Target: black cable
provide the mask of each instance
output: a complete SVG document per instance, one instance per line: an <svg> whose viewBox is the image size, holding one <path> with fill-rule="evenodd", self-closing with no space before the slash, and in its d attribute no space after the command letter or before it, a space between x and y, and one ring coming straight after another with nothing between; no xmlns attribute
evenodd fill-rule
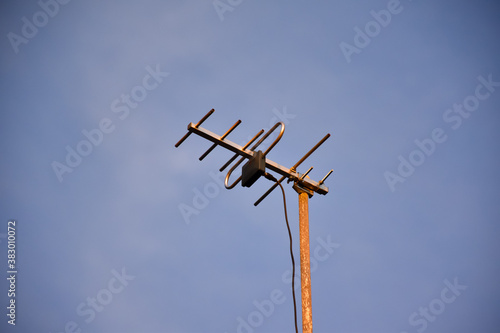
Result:
<svg viewBox="0 0 500 333"><path fill-rule="evenodd" d="M280 182L278 182L276 178L270 174L265 173L265 177L270 180L276 182L280 187L283 195L283 199L285 219L289 236L290 250L291 259L292 263L292 291L294 310L295 333L298 333L297 318L297 312L295 292L295 262L293 253L292 240L292 236L288 219L287 214L287 209L285 192L283 187Z"/></svg>
<svg viewBox="0 0 500 333"><path fill-rule="evenodd" d="M281 183L277 182L281 189L282 190L284 207L285 218L289 236L290 242L290 252L292 264L292 292L294 308L295 329L296 333L298 333L297 320L297 311L295 293L295 262L293 253L292 242L292 236L288 220L287 214L287 210L285 192L283 187Z"/></svg>

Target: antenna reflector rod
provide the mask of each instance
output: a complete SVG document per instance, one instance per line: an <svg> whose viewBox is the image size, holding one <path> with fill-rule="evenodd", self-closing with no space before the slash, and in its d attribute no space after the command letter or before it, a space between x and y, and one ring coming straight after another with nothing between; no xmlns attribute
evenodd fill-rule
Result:
<svg viewBox="0 0 500 333"><path fill-rule="evenodd" d="M320 180L319 185L323 184L326 179L330 176L333 171L333 169L332 169L323 177L324 178Z"/></svg>
<svg viewBox="0 0 500 333"><path fill-rule="evenodd" d="M195 125L193 126L196 128L204 122L204 121L216 110L212 109ZM176 148L186 140L192 132L190 131L187 132L175 145Z"/></svg>
<svg viewBox="0 0 500 333"><path fill-rule="evenodd" d="M220 140L222 140L234 130L241 122L241 120L238 120L225 134L220 137ZM215 143L201 156L200 156L199 160L202 161L212 150L216 148L218 144L216 143Z"/></svg>
<svg viewBox="0 0 500 333"><path fill-rule="evenodd" d="M329 133L324 137L308 152L291 168L294 169L295 169L306 159L321 145L330 137L330 135Z"/></svg>
<svg viewBox="0 0 500 333"><path fill-rule="evenodd" d="M272 185L270 189L259 198L254 204L254 206L256 206L268 196L275 188L279 186L278 184L282 182L286 177L284 176L282 176L279 180Z"/></svg>

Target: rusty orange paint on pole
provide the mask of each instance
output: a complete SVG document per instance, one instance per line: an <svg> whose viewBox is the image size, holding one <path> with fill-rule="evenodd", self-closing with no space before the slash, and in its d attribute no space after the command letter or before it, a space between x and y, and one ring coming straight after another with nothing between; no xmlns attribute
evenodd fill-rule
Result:
<svg viewBox="0 0 500 333"><path fill-rule="evenodd" d="M309 224L308 211L308 205L309 195L305 192L299 192L299 221L300 243L300 258L301 280L302 317L303 333L312 333L312 313L311 290L310 258Z"/></svg>

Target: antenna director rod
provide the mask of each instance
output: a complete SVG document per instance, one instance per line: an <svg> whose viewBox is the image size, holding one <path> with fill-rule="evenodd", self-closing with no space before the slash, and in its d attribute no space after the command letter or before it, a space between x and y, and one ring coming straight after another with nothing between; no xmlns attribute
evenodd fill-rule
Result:
<svg viewBox="0 0 500 333"><path fill-rule="evenodd" d="M239 155L249 159L253 157L254 153L252 150L245 149L241 146L214 133L195 124L190 123L187 128L190 133L194 133ZM293 179L299 179L303 174L298 173L268 159L265 159L266 167L267 168L285 177ZM318 193L323 195L328 193L328 187L324 186L324 185L305 177L301 181L306 187Z"/></svg>
<svg viewBox="0 0 500 333"><path fill-rule="evenodd" d="M292 168L294 169L296 168L306 159L320 146L330 137L330 134L328 134L320 140L314 147L310 149L310 151L305 154Z"/></svg>
<svg viewBox="0 0 500 333"><path fill-rule="evenodd" d="M214 111L216 110L212 109L195 125L193 126L197 127L203 123L210 115L214 113ZM189 132L185 134L175 145L176 148L184 141L188 138L191 133L192 132Z"/></svg>

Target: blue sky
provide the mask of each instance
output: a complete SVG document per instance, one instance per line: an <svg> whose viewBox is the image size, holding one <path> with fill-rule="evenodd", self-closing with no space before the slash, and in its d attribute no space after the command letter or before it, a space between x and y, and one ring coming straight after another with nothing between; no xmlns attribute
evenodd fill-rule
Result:
<svg viewBox="0 0 500 333"><path fill-rule="evenodd" d="M339 1L331 2L223 0L219 1L43 1L6 2L0 6L1 52L0 228L1 268L7 276L7 220L17 219L17 254L16 326L7 324L7 280L0 281L3 332L292 332L293 310L289 279L290 262L281 195L277 189L256 208L252 204L272 184L263 178L250 188L221 189L218 168L233 155L218 147L201 163L197 159L211 144L193 135L178 149L173 148L191 122L196 122L213 107L216 111L202 126L221 135L239 118L243 123L227 138L241 144L258 131L282 119L286 124L285 136L267 157L285 166L290 167L328 132L333 136L297 170L303 172L314 165L310 177L318 181L333 167L326 196L316 194L309 200L314 332L497 332L498 327L500 251L498 152L500 91L499 5L491 1ZM286 188L296 259L299 255L297 196L289 184ZM198 211L187 218L180 213L184 204ZM209 196L203 204L193 202L199 192ZM68 158L69 150L85 156Z"/></svg>

